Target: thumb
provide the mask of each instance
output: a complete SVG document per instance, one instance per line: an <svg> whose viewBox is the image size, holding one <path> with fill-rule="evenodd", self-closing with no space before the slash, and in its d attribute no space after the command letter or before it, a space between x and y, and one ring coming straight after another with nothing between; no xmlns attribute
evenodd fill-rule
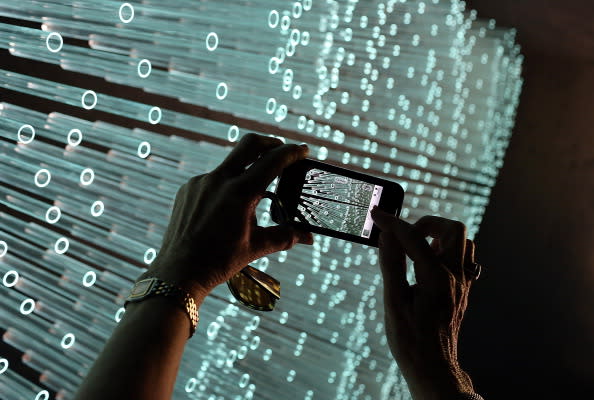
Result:
<svg viewBox="0 0 594 400"><path fill-rule="evenodd" d="M411 289L406 278L406 255L404 250L399 242L391 232L381 232L379 238L379 257L382 274L384 281L384 290L391 298L395 298L402 301L409 293Z"/></svg>
<svg viewBox="0 0 594 400"><path fill-rule="evenodd" d="M259 255L263 254L267 254L292 248L296 243L313 244L313 238L311 233L296 229L288 225L283 224L269 227L256 227L252 234L251 241L253 251Z"/></svg>
<svg viewBox="0 0 594 400"><path fill-rule="evenodd" d="M371 215L374 222L380 229L382 231L394 231L395 227L395 224L397 224L398 219L397 217L386 212L376 206L375 205L371 212Z"/></svg>

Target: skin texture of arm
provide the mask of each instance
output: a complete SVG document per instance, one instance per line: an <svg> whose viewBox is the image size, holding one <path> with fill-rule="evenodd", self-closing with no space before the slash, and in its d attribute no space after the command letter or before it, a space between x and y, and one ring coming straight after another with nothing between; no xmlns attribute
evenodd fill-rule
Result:
<svg viewBox="0 0 594 400"><path fill-rule="evenodd" d="M193 177L179 189L174 203L172 215L158 255L149 268L138 278L155 277L178 286L193 296L198 308L213 288L229 279L252 261L273 252L291 249L296 243L313 244L313 235L284 225L261 227L257 225L255 210L266 188L285 167L306 156L307 146L284 145L279 139L247 133L221 165L209 174ZM79 388L75 400L129 399L158 400L170 399L181 359L190 330L189 318L183 309L168 298L156 296L128 305L125 314Z"/></svg>
<svg viewBox="0 0 594 400"><path fill-rule="evenodd" d="M77 393L76 400L107 399L124 399L161 400L170 398L185 345L188 339L190 324L189 319L184 310L169 299L156 296L137 303L130 303L124 316L118 325Z"/></svg>

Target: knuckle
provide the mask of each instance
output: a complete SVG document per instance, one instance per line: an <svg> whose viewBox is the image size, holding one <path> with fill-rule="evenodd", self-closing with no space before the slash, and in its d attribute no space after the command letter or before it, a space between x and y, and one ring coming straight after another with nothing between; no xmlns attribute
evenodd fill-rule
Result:
<svg viewBox="0 0 594 400"><path fill-rule="evenodd" d="M473 241L469 239L466 239L466 248L469 250L467 251L474 250L475 245Z"/></svg>
<svg viewBox="0 0 594 400"><path fill-rule="evenodd" d="M189 179L186 184L188 188L192 190L196 190L201 187L211 187L222 181L221 177L223 172L214 170L206 174L203 174L195 176Z"/></svg>
<svg viewBox="0 0 594 400"><path fill-rule="evenodd" d="M303 152L303 148L300 146L296 144L286 144L285 147L285 151L288 156L292 159L296 159L295 160L299 158Z"/></svg>
<svg viewBox="0 0 594 400"><path fill-rule="evenodd" d="M242 137L241 142L245 143L246 144L254 144L258 142L260 140L261 136L255 133L251 132L247 133Z"/></svg>
<svg viewBox="0 0 594 400"><path fill-rule="evenodd" d="M285 146L292 151L300 151L302 150L301 146L300 146L296 144L286 144Z"/></svg>
<svg viewBox="0 0 594 400"><path fill-rule="evenodd" d="M177 202L183 195L186 192L187 188L187 183L183 183L178 189L175 196L175 202Z"/></svg>
<svg viewBox="0 0 594 400"><path fill-rule="evenodd" d="M197 175L192 177L187 181L186 185L190 186L194 186L202 181L202 180L205 175L203 174L199 175Z"/></svg>
<svg viewBox="0 0 594 400"><path fill-rule="evenodd" d="M425 215L418 219L414 224L415 225L423 226L424 225L433 222L434 218L433 216L429 215Z"/></svg>
<svg viewBox="0 0 594 400"><path fill-rule="evenodd" d="M212 181L219 180L224 181L228 174L228 172L225 168L221 168L221 166L219 166L207 174L203 174L203 180L208 181Z"/></svg>
<svg viewBox="0 0 594 400"><path fill-rule="evenodd" d="M465 236L467 228L466 228L465 224L459 221L452 221L452 232L453 230L456 234Z"/></svg>
<svg viewBox="0 0 594 400"><path fill-rule="evenodd" d="M281 250L286 251L287 251L293 248L295 243L295 240L289 240L285 242L284 246L281 246Z"/></svg>

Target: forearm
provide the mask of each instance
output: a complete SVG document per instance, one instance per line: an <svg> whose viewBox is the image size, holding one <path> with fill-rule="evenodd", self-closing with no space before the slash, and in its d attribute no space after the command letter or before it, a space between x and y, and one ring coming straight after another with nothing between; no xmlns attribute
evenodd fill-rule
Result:
<svg viewBox="0 0 594 400"><path fill-rule="evenodd" d="M184 310L168 298L160 296L156 296L137 303L130 303L122 319L78 390L75 400L131 399L156 400L170 399L181 359L190 330L190 321Z"/></svg>
<svg viewBox="0 0 594 400"><path fill-rule="evenodd" d="M462 370L458 367L436 368L429 367L419 371L402 371L412 396L413 400L482 400L481 397L475 394L473 385L469 376ZM435 363L436 367L440 363Z"/></svg>

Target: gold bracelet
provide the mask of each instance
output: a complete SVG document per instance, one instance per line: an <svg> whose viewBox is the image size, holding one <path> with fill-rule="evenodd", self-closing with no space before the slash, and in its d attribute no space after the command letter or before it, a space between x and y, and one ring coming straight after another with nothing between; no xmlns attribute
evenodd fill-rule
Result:
<svg viewBox="0 0 594 400"><path fill-rule="evenodd" d="M190 333L189 337L192 337L196 329L199 319L197 307L195 302L192 296L177 286L161 280L157 278L145 278L135 283L131 291L124 304L124 309L128 303L141 301L147 298L159 295L172 298L185 310L190 320Z"/></svg>

